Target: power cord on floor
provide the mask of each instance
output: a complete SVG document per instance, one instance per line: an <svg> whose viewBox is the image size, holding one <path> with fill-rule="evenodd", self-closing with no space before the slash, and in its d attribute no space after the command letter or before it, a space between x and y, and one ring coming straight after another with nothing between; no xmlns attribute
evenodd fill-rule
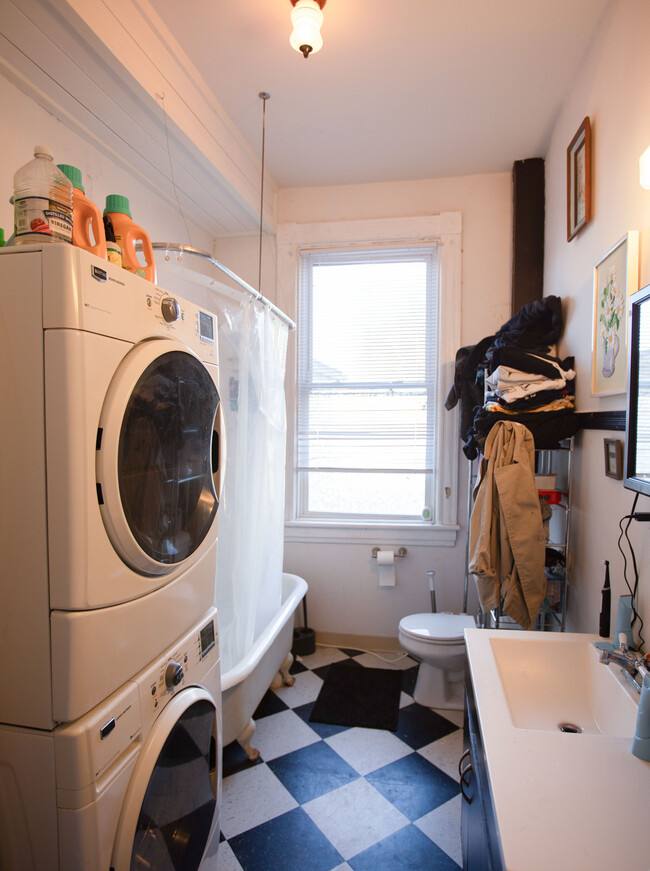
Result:
<svg viewBox="0 0 650 871"><path fill-rule="evenodd" d="M388 664L390 664L398 662L405 658L408 658L409 654L407 653L402 654L393 659L387 659L374 651L365 650L354 645L340 645L326 644L317 642L315 646L319 647L335 649L340 649L344 647L348 649L358 650L359 652L369 654Z"/></svg>

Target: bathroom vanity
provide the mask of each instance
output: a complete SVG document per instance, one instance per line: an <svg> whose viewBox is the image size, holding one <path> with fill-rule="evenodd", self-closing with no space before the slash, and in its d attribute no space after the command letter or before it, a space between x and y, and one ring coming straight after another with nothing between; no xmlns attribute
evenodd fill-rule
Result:
<svg viewBox="0 0 650 871"><path fill-rule="evenodd" d="M630 753L639 697L625 681L618 668L600 663L594 635L473 629L466 631L468 670L466 693L465 752L459 767L463 797L461 830L465 871L583 871L610 871L614 868L636 871L650 870L650 830L646 824L650 800L650 765Z"/></svg>
<svg viewBox="0 0 650 871"><path fill-rule="evenodd" d="M465 715L463 741L463 753L459 765L460 784L462 796L461 817L462 850L464 871L503 871L503 863L501 855L498 832L485 758L485 754L472 683L468 667L465 684Z"/></svg>

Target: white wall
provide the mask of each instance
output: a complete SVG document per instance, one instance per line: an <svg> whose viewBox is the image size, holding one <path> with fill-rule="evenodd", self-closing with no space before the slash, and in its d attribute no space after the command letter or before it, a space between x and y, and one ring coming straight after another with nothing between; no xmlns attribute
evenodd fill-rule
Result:
<svg viewBox="0 0 650 871"><path fill-rule="evenodd" d="M650 32L650 3L646 0L614 0L575 80L569 83L567 98L555 126L546 160L546 228L545 293L561 295L566 301L563 352L576 355L578 411L603 411L625 409L625 396L597 397L591 395L591 342L594 264L629 230L640 231L640 286L650 283L650 193L640 188L638 178L638 157L650 143L650 54L647 43ZM613 588L614 616L617 596L626 592L623 585L623 560L617 548L618 520L631 510L634 494L624 489L622 483L605 477L603 437L625 438L621 432L584 431L578 436L574 498L574 583L569 602L569 628L597 633L604 560L609 560ZM593 219L572 242L566 242L566 149L584 117L589 115L592 127ZM646 640L650 633L650 525L634 523L630 530L640 568L639 608L646 625ZM649 511L647 499L641 496L638 510Z"/></svg>
<svg viewBox="0 0 650 871"><path fill-rule="evenodd" d="M107 194L116 193L128 196L134 221L145 229L153 241L178 242L187 244L189 240L184 221L178 209L152 192L144 180L124 163L118 163L105 152L86 141L27 96L9 81L2 78L2 115L5 131L12 133L4 138L2 147L3 159L0 168L0 227L4 227L6 240L13 232L13 208L8 201L13 193L13 176L16 170L33 158L34 145L41 144L50 147L53 152L55 162L77 166L81 171L86 195L103 211ZM190 224L191 243L197 247L211 251L212 241L205 232Z"/></svg>
<svg viewBox="0 0 650 871"><path fill-rule="evenodd" d="M474 343L498 329L510 315L511 174L507 173L412 182L279 191L278 224L431 215L446 211L461 211L463 227L461 344ZM396 588L379 590L376 562L371 556L372 544L349 543L285 542L285 569L302 575L308 582L309 625L320 633L367 637L396 638L399 619L407 614L430 609L427 570L435 569L438 608L461 609L466 555L466 513L467 459L461 457L459 520L461 527L455 547L435 547L429 544L408 544L406 558L396 560ZM295 301L282 287L277 290L286 312L295 318ZM476 610L477 600L473 581L470 585L470 609ZM395 548L405 543L397 540L393 543Z"/></svg>

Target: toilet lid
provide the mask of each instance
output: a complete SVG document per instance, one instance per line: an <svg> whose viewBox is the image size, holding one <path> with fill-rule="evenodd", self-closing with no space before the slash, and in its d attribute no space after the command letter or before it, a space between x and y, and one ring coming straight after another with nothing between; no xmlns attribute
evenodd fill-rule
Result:
<svg viewBox="0 0 650 871"><path fill-rule="evenodd" d="M417 640L426 641L453 642L451 641L464 642L464 628L475 628L475 619L469 614L437 613L420 613L404 617L400 622L399 626L401 631Z"/></svg>

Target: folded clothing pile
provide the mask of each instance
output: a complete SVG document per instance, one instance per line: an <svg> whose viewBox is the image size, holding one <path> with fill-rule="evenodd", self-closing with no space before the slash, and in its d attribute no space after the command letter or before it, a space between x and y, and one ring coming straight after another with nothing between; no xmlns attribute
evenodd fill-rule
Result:
<svg viewBox="0 0 650 871"><path fill-rule="evenodd" d="M487 337L475 346L461 348L456 355L454 383L444 404L448 410L461 402L460 435L464 443L463 451L470 460L478 455L492 426L499 420L509 419L526 425L533 434L536 449L555 447L559 441L574 434L579 426L575 411L575 375L572 356L562 360L556 356L556 347L563 328L561 298L550 296L522 307L494 336Z"/></svg>

